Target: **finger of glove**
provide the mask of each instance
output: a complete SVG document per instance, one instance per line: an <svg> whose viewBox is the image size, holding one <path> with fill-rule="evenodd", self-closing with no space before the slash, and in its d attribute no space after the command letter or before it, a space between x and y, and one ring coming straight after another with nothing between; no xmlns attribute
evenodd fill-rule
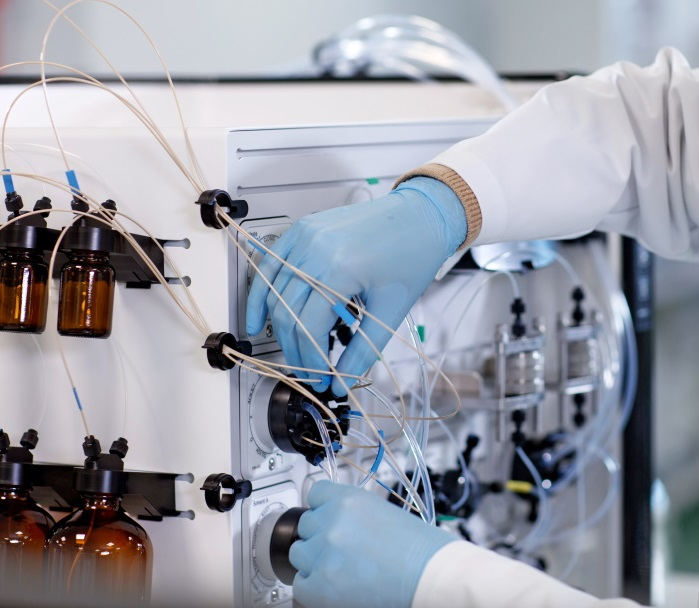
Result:
<svg viewBox="0 0 699 608"><path fill-rule="evenodd" d="M379 358L382 351L392 336L392 332L385 328L377 322L365 315L356 331L338 361L336 368L339 373L359 376L365 373ZM397 308L393 297L386 295L378 297L370 297L366 303L366 310L375 317L381 320L394 330L410 308L401 303ZM342 396L348 393L336 377L332 383L332 390L336 395ZM352 385L357 381L348 381L348 386Z"/></svg>
<svg viewBox="0 0 699 608"><path fill-rule="evenodd" d="M299 519L297 529L298 536L303 540L307 540L315 534L322 524L319 520L314 510L308 509L303 513Z"/></svg>
<svg viewBox="0 0 699 608"><path fill-rule="evenodd" d="M320 556L327 545L325 539L321 536L315 536L308 540L298 540L293 543L289 551L289 561L297 570L306 576L311 575L316 567Z"/></svg>
<svg viewBox="0 0 699 608"><path fill-rule="evenodd" d="M306 335L304 331L297 321L308 299L312 294L312 287L305 281L296 276L290 276L286 286L279 292L280 297L268 298L268 305L277 340L284 353L287 364L299 368L304 368L304 360L300 351L299 338ZM308 378L309 374L302 369L297 369L292 372L300 379ZM277 282L282 283L285 279L280 271Z"/></svg>
<svg viewBox="0 0 699 608"><path fill-rule="evenodd" d="M298 332L298 343L303 366L310 369L329 370L328 360L329 354L329 334L336 322L338 316L326 298L314 290L309 296L299 316L301 322L308 329L308 334L304 332ZM317 374L310 373L308 377L321 379L321 383L314 384L315 391L322 392L328 388L332 379L330 374Z"/></svg>
<svg viewBox="0 0 699 608"><path fill-rule="evenodd" d="M270 292L270 288L261 275L263 275L272 285L283 265L282 261L269 254L265 254L260 262L250 290L248 296L246 314L246 333L251 336L256 335L263 329L268 312L267 299ZM290 230L279 238L271 249L278 257L284 260L289 254L295 241Z"/></svg>

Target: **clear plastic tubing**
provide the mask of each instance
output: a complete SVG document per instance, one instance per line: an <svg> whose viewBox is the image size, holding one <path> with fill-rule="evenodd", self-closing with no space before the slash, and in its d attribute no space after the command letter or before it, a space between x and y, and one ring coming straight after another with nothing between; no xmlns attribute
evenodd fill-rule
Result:
<svg viewBox="0 0 699 608"><path fill-rule="evenodd" d="M429 438L429 422L425 419L430 416L431 408L430 404L431 396L431 391L428 385L428 377L420 339L416 325L410 312L406 317L405 321L412 339L417 356L420 369L421 401L422 401L421 416L422 420L419 420L418 431L420 451L424 454L426 449ZM411 481L413 486L417 487L417 477L418 473L417 468ZM411 396L411 400L414 401L414 396Z"/></svg>
<svg viewBox="0 0 699 608"><path fill-rule="evenodd" d="M533 546L537 545L545 523L548 517L548 507L549 499L543 485L542 479L538 471L522 448L518 445L516 452L518 456L527 469L534 480L534 485L536 486L539 499L539 507L537 520L527 536L519 543L522 550L528 550Z"/></svg>
<svg viewBox="0 0 699 608"><path fill-rule="evenodd" d="M462 495L457 502L452 505L452 511L457 512L467 501L470 495L470 484L471 474L464 459L463 454L454 436L448 428L447 424L442 420L437 420L443 431L456 448L457 456L464 480L464 489Z"/></svg>
<svg viewBox="0 0 699 608"><path fill-rule="evenodd" d="M634 331L627 302L620 291L599 244L593 242L589 245L598 273L602 279L605 290L609 295L609 302L623 341L625 349L624 366L624 377L621 412L618 422L613 421L614 404L601 408L601 411L587 433L590 437L583 443L586 447L583 459L584 465L595 452L603 448L608 440L621 434L627 423L632 411L635 399L638 371L637 350ZM572 467L555 486L556 491L568 484L576 475L577 467ZM613 399L615 394L611 393L608 398Z"/></svg>
<svg viewBox="0 0 699 608"><path fill-rule="evenodd" d="M424 504L426 515L425 519L429 524L434 525L436 520L434 509L434 499L431 485L424 457L418 442L413 433L411 428L407 425L403 425L403 433L407 440L416 462L416 466L423 484L425 497ZM401 414L394 404L389 401L382 393L372 386L367 386L363 388L380 401L399 424L401 420ZM412 487L409 491L419 502L419 497L416 485L411 483ZM389 451L385 454L390 461Z"/></svg>
<svg viewBox="0 0 699 608"><path fill-rule="evenodd" d="M364 434L354 429L350 429L350 435L358 440L366 442L369 444L373 441ZM400 472L396 464L389 459L386 459L386 463L400 481L401 477ZM370 473L360 482L359 487L363 487L368 481L374 477L374 473ZM403 483L401 484L409 495L414 491ZM422 518L427 522L428 514L421 513ZM383 483L379 482L382 487L389 488L383 484Z"/></svg>
<svg viewBox="0 0 699 608"><path fill-rule="evenodd" d="M519 287L511 272L505 271L494 271L480 270L474 277L454 294L450 301L444 309L445 311L461 292L481 278L481 282L477 284L456 322L451 328L451 337L444 350L437 364L437 369L441 371L447 356L450 351L452 342L471 305L472 305L480 291L493 279L500 274L506 276L509 280L513 290L514 297L519 299L520 295ZM439 376L440 375L436 373L429 390L433 390Z"/></svg>
<svg viewBox="0 0 699 608"><path fill-rule="evenodd" d="M358 487L363 487L373 478L378 469L378 467L382 461L381 447L378 452L377 457L369 472L358 485ZM350 437L358 439L368 445L372 444L372 440L363 433L351 427L349 433ZM363 419L360 417L354 417L350 416L350 419L359 420ZM389 465L392 469L392 465L389 461Z"/></svg>
<svg viewBox="0 0 699 608"><path fill-rule="evenodd" d="M588 529L596 525L607 513L611 507L621 487L621 480L619 464L607 453L597 448L594 451L594 455L598 457L606 467L610 477L609 487L606 495L602 503L598 509L584 521L580 527L569 528L549 535L543 536L539 539L538 545L557 543L564 541L573 535L579 533L580 529Z"/></svg>
<svg viewBox="0 0 699 608"><path fill-rule="evenodd" d="M338 483L337 464L335 454L330 436L321 415L313 405L304 401L303 404L303 409L309 413L313 418L318 428L326 452L327 462L327 470L323 467L320 467L327 471L330 480L335 483Z"/></svg>

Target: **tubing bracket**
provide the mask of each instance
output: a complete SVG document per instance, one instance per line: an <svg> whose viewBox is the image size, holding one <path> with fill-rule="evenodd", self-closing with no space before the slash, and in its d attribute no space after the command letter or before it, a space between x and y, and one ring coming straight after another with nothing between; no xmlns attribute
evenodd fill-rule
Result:
<svg viewBox="0 0 699 608"><path fill-rule="evenodd" d="M248 203L243 199L233 200L229 193L224 190L217 189L203 191L195 204L200 205L201 218L205 226L221 230L224 226L218 217L217 206L225 212L231 219L240 219L246 217L248 213Z"/></svg>
<svg viewBox="0 0 699 608"><path fill-rule="evenodd" d="M227 512L233 509L237 501L249 497L252 491L252 485L249 481L245 480L236 481L232 475L223 473L209 475L201 488L205 494L205 500L208 507L212 510L220 512ZM222 489L232 490L232 493L223 493Z"/></svg>
<svg viewBox="0 0 699 608"><path fill-rule="evenodd" d="M226 370L232 369L235 365L235 361L225 355L224 348L227 347L249 357L252 353L252 345L249 341L241 340L237 340L234 335L226 332L210 333L202 347L207 350L207 359L211 367L215 369Z"/></svg>

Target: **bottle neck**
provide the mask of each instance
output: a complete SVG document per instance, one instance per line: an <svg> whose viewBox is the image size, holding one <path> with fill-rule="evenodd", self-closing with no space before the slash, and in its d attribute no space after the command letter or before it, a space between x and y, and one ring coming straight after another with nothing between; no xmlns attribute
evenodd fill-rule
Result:
<svg viewBox="0 0 699 608"><path fill-rule="evenodd" d="M82 496L84 501L83 508L87 510L114 511L118 511L120 508L122 497L118 495L110 494L86 494Z"/></svg>
<svg viewBox="0 0 699 608"><path fill-rule="evenodd" d="M71 259L76 262L99 264L107 264L109 261L109 254L105 252L81 250L74 250L69 253Z"/></svg>
<svg viewBox="0 0 699 608"><path fill-rule="evenodd" d="M29 489L24 487L4 486L0 486L0 500L29 500Z"/></svg>
<svg viewBox="0 0 699 608"><path fill-rule="evenodd" d="M38 262L44 263L44 259L41 251L33 249L17 249L12 248L5 250L4 254L5 260Z"/></svg>

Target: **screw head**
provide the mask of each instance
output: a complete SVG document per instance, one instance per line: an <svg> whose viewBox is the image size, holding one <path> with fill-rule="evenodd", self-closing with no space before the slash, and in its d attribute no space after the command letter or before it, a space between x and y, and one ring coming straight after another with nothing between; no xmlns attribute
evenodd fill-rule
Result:
<svg viewBox="0 0 699 608"><path fill-rule="evenodd" d="M272 602L277 602L279 599L279 593L278 589L275 588L271 590L270 598Z"/></svg>
<svg viewBox="0 0 699 608"><path fill-rule="evenodd" d="M276 461L274 458L270 458L268 461L268 467L270 471L274 470L276 467Z"/></svg>

